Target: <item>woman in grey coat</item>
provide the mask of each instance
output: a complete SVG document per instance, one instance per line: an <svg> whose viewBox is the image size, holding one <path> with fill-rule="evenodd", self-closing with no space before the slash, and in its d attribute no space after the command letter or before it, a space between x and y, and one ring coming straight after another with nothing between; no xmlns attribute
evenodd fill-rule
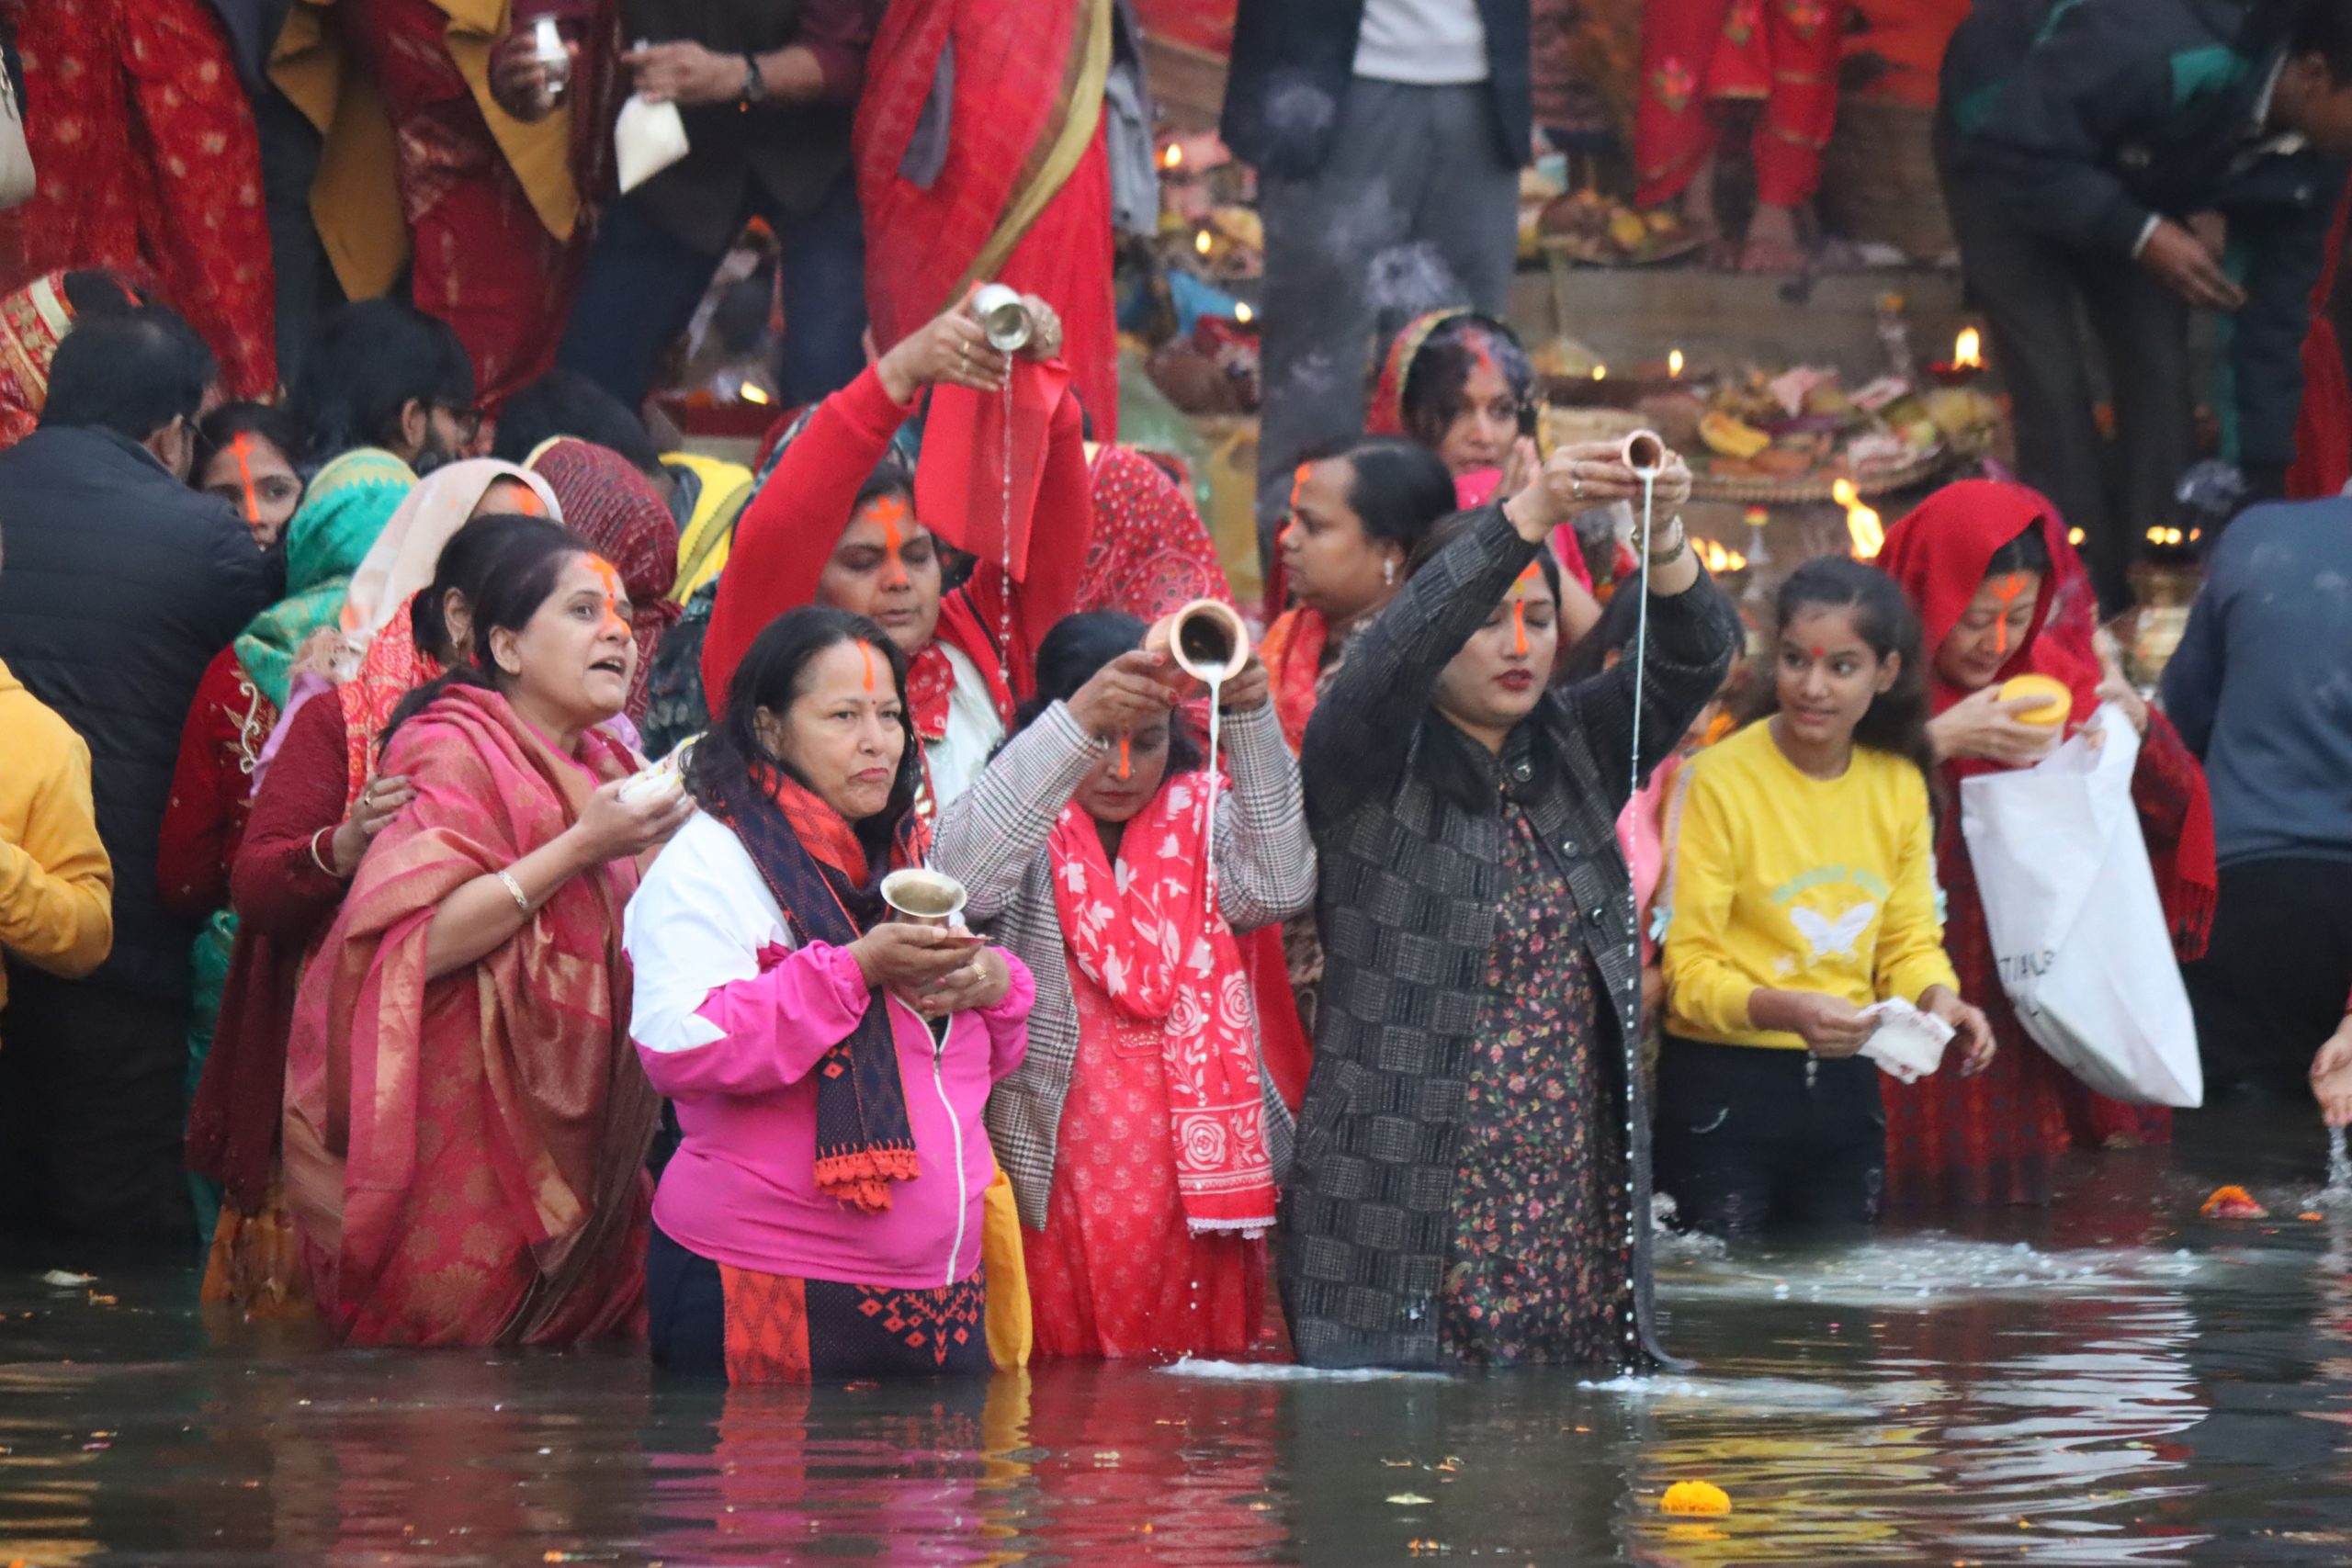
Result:
<svg viewBox="0 0 2352 1568"><path fill-rule="evenodd" d="M1658 1358L1648 1291L1648 1113L1626 1043L1638 1036L1640 995L1626 869L1613 832L1634 771L1635 659L1577 683L1550 684L1557 645L1557 570L1543 541L1584 504L1641 492L1613 446L1564 448L1520 496L1449 520L1427 543L1403 592L1360 638L1308 726L1301 766L1320 870L1317 915L1328 964L1291 1183L1283 1194L1278 1258L1283 1303L1298 1357L1309 1365L1407 1367L1531 1360L1618 1368ZM1701 570L1670 512L1689 494L1688 470L1671 457L1658 479L1639 772L1665 756L1719 685L1741 637L1737 615Z"/></svg>

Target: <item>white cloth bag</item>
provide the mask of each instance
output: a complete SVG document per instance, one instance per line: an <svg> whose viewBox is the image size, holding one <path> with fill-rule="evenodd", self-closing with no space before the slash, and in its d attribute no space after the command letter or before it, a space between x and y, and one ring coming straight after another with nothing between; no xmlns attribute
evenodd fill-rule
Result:
<svg viewBox="0 0 2352 1568"><path fill-rule="evenodd" d="M2034 768L1972 777L1961 784L1962 824L2005 989L2031 1039L2089 1088L2124 1101L2192 1108L2201 1104L2202 1082L2194 1023L2130 791L2140 739L2121 711L2108 704L2098 711L2105 743L2095 748L2080 732Z"/></svg>

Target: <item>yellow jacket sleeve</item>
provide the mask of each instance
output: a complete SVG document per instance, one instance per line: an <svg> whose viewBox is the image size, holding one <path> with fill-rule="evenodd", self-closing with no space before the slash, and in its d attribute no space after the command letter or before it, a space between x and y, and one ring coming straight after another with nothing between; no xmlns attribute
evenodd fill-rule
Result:
<svg viewBox="0 0 2352 1568"><path fill-rule="evenodd" d="M1673 863L1670 914L1661 962L1672 1014L1702 1032L1728 1038L1753 1032L1747 1003L1756 985L1726 956L1725 942L1742 854L1723 796L1707 767L1694 765L1685 770L1684 795Z"/></svg>
<svg viewBox="0 0 2352 1568"><path fill-rule="evenodd" d="M71 978L86 974L105 959L111 948L111 864L96 829L87 748L77 738L48 778L37 784L27 812L24 843L0 842L0 946L43 969Z"/></svg>
<svg viewBox="0 0 2352 1568"><path fill-rule="evenodd" d="M1958 976L1943 948L1943 931L1934 874L1933 832L1926 785L1914 770L1905 770L1903 790L1903 831L1893 889L1879 929L1874 967L1879 996L1914 1002L1931 986L1943 985L1959 994Z"/></svg>

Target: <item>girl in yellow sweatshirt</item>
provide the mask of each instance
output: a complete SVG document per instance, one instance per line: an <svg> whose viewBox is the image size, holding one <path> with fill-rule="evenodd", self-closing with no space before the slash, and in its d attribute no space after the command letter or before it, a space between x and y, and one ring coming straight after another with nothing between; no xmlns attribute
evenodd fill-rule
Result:
<svg viewBox="0 0 2352 1568"><path fill-rule="evenodd" d="M1666 889L1666 1032L1660 1058L1655 1148L1657 1186L1675 1198L1683 1223L1724 1235L1783 1223L1816 1227L1866 1225L1875 1217L1884 1168L1883 1120L1876 1065L1856 1055L1877 1027L1862 1010L1898 998L1951 1024L1973 1070L1994 1049L1984 1015L1963 1001L1943 949L1933 849L1919 623L1884 574L1840 557L1802 565L1779 592L1770 682L1760 682L1758 718L1690 763L1679 799L1679 838Z"/></svg>

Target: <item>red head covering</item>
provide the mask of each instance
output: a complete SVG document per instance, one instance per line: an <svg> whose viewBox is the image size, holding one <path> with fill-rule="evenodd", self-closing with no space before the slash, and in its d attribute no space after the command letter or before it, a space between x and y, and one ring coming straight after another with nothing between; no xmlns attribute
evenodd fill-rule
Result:
<svg viewBox="0 0 2352 1568"><path fill-rule="evenodd" d="M2094 646L2096 597L2053 505L2039 493L2019 484L1969 479L1944 487L1891 529L1877 564L1894 579L1921 615L1930 694L1938 714L1973 694L1949 683L1934 665L1936 654L1982 586L1994 555L2030 529L2039 529L2052 565L2036 602L2033 619L1996 675L1996 683L2029 671L2047 675L2066 684L2072 696L2069 732L2094 714L2102 669ZM1955 777L1989 770L1994 764L1972 761L1953 764Z"/></svg>
<svg viewBox="0 0 2352 1568"><path fill-rule="evenodd" d="M1878 564L1897 582L1922 617L1930 696L1939 714L1973 694L1945 682L1934 664L1936 654L1979 590L1996 553L2030 528L2039 528L2052 566L2037 600L2033 619L1995 676L1996 682L2033 671L2064 682L2071 694L2070 734L2097 711L2102 666L2095 647L2096 597L2057 510L2043 495L2018 484L1971 479L1944 487L1891 529ZM2158 758L2154 745L2143 747L2142 766L2177 766L2176 792L2188 798L2177 842L2148 844L2153 871L2180 955L2190 958L2202 953L2218 883L2210 797L2195 761L2175 739ZM1951 781L1999 770L2000 764L1979 759L1956 759L1943 765ZM2165 720L2152 714L2151 742Z"/></svg>
<svg viewBox="0 0 2352 1568"><path fill-rule="evenodd" d="M632 631L640 654L624 712L634 721L644 718L653 655L662 632L681 615L681 607L666 599L677 572L678 528L670 510L640 473L616 451L568 437L547 446L531 465L557 495L565 525L582 537L618 571L633 605Z"/></svg>

